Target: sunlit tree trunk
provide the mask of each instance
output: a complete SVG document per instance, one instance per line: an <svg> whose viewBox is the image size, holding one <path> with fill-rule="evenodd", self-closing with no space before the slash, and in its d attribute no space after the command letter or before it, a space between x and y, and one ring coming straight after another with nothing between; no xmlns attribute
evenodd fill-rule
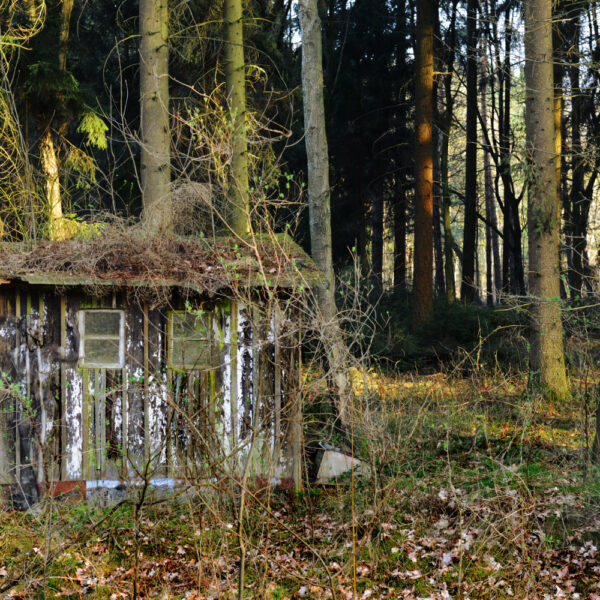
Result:
<svg viewBox="0 0 600 600"><path fill-rule="evenodd" d="M143 219L149 229L157 231L169 229L172 225L173 214L170 196L171 181L170 154L169 107L168 46L168 15L167 0L140 0L139 7L140 41L140 61L141 145L140 156L141 182L143 201Z"/></svg>
<svg viewBox="0 0 600 600"><path fill-rule="evenodd" d="M242 0L224 0L225 47L224 48L226 84L233 138L232 143L232 161L230 171L230 182L228 196L229 205L227 218L229 225L235 233L242 236L248 234L250 226L250 221L248 191L248 156L246 126L245 122L246 116L245 64L244 53L243 22L243 11Z"/></svg>
<svg viewBox="0 0 600 600"><path fill-rule="evenodd" d="M552 54L552 21L551 0L526 0L524 8L525 18L525 33L526 133L530 172L528 179L529 287L531 297L531 311L530 364L534 376L544 390L560 398L568 396L568 388L565 369L560 297L559 242L559 209L556 183L555 148L554 97Z"/></svg>
<svg viewBox="0 0 600 600"><path fill-rule="evenodd" d="M434 16L433 3L429 0L419 0L417 4L415 108L416 149L415 156L415 212L413 298L413 313L414 323L419 323L428 317L433 308L433 142L432 135L433 113L433 44Z"/></svg>
<svg viewBox="0 0 600 600"><path fill-rule="evenodd" d="M66 70L67 52L69 37L71 16L74 4L74 0L62 0L61 13L61 22L59 38L59 68L62 70Z"/></svg>
<svg viewBox="0 0 600 600"><path fill-rule="evenodd" d="M49 125L46 130L42 135L39 143L40 163L45 182L45 190L48 207L49 221L50 225L49 230L49 237L53 240L60 240L66 238L65 223L62 210L58 160L52 132Z"/></svg>
<svg viewBox="0 0 600 600"><path fill-rule="evenodd" d="M45 130L40 137L39 146L40 162L45 181L45 190L48 206L49 224L49 239L59 240L68 237L68 226L63 214L60 180L58 154L52 131L52 118L46 122ZM65 71L67 66L67 54L70 26L70 22L74 0L63 0L61 8L61 16L58 45L58 66L61 71ZM59 123L59 130L66 128L66 123Z"/></svg>
<svg viewBox="0 0 600 600"><path fill-rule="evenodd" d="M334 293L335 285L332 256L331 220L328 147L326 135L324 106L321 24L316 0L299 0L299 12L302 37L302 82L304 114L304 124L308 169L309 214L312 257L325 275L327 286L317 286L316 293L323 319L320 338L327 353L331 381L334 385L338 402L338 411L341 422L347 428L350 423L350 408L351 390L347 376L348 355L339 325Z"/></svg>
<svg viewBox="0 0 600 600"><path fill-rule="evenodd" d="M476 233L477 223L477 46L477 0L468 0L467 11L467 32L466 101L467 105L466 124L465 192L465 205L461 294L462 301L466 303L472 303L476 296L475 273Z"/></svg>

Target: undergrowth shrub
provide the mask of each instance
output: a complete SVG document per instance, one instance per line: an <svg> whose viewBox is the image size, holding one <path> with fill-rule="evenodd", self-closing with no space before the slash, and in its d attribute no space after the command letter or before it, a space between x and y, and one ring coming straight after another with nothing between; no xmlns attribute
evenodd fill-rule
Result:
<svg viewBox="0 0 600 600"><path fill-rule="evenodd" d="M450 363L466 352L471 352L481 344L480 359L487 365L500 365L507 368L523 368L526 355L526 334L527 322L526 315L517 309L509 306L490 307L464 304L457 302L450 304L442 299L437 299L432 316L428 320L417 326L413 323L412 303L410 291L402 290L383 295L377 305L377 316L372 347L376 355L398 365L402 369L431 368Z"/></svg>

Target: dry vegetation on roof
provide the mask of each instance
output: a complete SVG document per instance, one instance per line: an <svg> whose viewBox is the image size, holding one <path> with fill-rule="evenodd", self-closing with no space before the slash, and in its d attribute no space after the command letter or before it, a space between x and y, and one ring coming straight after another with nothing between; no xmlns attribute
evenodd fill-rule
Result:
<svg viewBox="0 0 600 600"><path fill-rule="evenodd" d="M0 247L1 275L6 278L53 277L64 275L64 285L74 284L74 278L83 278L99 284L115 281L122 285L179 285L212 294L222 288L252 285L265 281L274 286L287 285L292 281L303 282L299 266L308 274L316 275L316 268L299 247L290 241L282 244L282 236L258 238L247 242L230 238L186 238L174 236L149 237L142 228L108 225L103 228L101 235L89 240L74 239L66 241L44 242L33 245L6 244Z"/></svg>

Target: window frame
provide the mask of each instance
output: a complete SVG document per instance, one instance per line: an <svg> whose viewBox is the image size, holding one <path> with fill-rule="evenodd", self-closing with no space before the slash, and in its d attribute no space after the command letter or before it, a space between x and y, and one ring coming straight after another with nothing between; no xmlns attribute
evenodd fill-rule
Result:
<svg viewBox="0 0 600 600"><path fill-rule="evenodd" d="M198 319L201 315L194 315L194 313L187 310L170 310L167 316L167 365L170 369L178 371L187 371L206 370L214 368L214 357L215 349L214 345L213 318L214 318L213 311L201 311L208 321L205 325L207 332L205 336L186 336L177 338L178 341L185 344L186 341L203 341L207 343L209 349L208 354L208 361L191 365L190 363L180 364L173 363L173 350L175 339L173 332L175 319L175 315L191 315Z"/></svg>
<svg viewBox="0 0 600 600"><path fill-rule="evenodd" d="M125 311L120 309L102 308L97 309L82 309L78 311L79 341L79 367L89 369L120 369L124 367L125 361ZM90 362L85 359L85 348L86 340L116 340L119 339L118 353L119 351L119 358L118 362L108 363ZM93 313L108 313L119 314L120 318L118 336L112 335L86 335L85 330L85 315Z"/></svg>

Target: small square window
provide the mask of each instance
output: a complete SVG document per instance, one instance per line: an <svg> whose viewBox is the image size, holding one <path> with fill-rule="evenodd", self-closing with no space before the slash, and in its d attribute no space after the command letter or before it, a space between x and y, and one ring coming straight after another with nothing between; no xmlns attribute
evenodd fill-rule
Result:
<svg viewBox="0 0 600 600"><path fill-rule="evenodd" d="M119 310L103 309L98 310L79 310L79 322L80 344L79 352L80 366L88 368L122 368L124 364L124 312Z"/></svg>
<svg viewBox="0 0 600 600"><path fill-rule="evenodd" d="M199 312L198 314L180 311L169 312L168 329L168 363L171 368L194 370L212 368L214 360L214 349L212 329L212 321L210 313Z"/></svg>

